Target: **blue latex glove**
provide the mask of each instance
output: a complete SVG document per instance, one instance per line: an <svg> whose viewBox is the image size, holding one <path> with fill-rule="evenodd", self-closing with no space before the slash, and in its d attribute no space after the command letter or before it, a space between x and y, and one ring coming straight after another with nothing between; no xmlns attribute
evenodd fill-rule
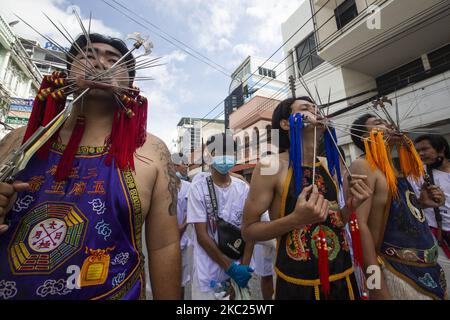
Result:
<svg viewBox="0 0 450 320"><path fill-rule="evenodd" d="M251 274L254 270L250 267L246 265L240 265L235 262L232 262L231 266L229 268L226 272L226 274L232 278L239 286L239 287L243 288L247 287L248 282L250 279L252 275Z"/></svg>

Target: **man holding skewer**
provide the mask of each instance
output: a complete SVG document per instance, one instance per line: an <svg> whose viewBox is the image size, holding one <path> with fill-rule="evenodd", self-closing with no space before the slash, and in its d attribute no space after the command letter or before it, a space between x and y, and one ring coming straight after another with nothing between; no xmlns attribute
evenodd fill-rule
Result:
<svg viewBox="0 0 450 320"><path fill-rule="evenodd" d="M76 39L67 55L69 74L45 79L35 103L28 128L20 128L8 135L0 144L0 157L2 162L11 151L19 147L21 141L26 142L39 126L47 124L64 106L64 97L74 91L76 101L71 114L60 129L33 157L24 170L19 173L14 184L0 183L0 279L1 299L144 299L145 295L144 263L141 242L142 224L146 222L145 231L153 296L157 299L180 299L180 259L179 236L176 213L177 203L177 181L171 158L166 146L159 138L146 133L147 100L133 87L136 65L134 57L121 40L100 35L86 33Z"/></svg>
<svg viewBox="0 0 450 320"><path fill-rule="evenodd" d="M253 174L249 193L244 210L243 234L245 239L251 241L265 241L278 237L277 255L275 269L277 275L275 298L284 300L297 299L309 300L332 299L350 300L360 298L353 270L352 262L344 227L351 213L350 207L358 208L369 195L370 191L365 182L366 177L361 175L353 175L348 187L352 198L344 208L340 209L338 202L338 188L324 158L317 157L317 146L315 138L324 133L324 127L318 120L317 108L309 97L289 98L281 102L273 113L272 128L279 130L279 144L280 154L264 160L257 164ZM269 209L270 222L262 222L260 216ZM338 159L335 165L339 166Z"/></svg>
<svg viewBox="0 0 450 320"><path fill-rule="evenodd" d="M372 270L366 275L371 276L378 269L373 267L381 266L380 281L375 281L378 285L368 286L370 299L432 300L431 299L446 299L446 284L444 272L437 262L438 246L427 224L423 209L442 206L446 198L437 186L424 184L417 198L408 179L419 180L424 173L423 166L411 140L398 131L395 124L370 114L364 114L352 123L351 131L353 143L365 153L351 164L350 169L351 173L367 175L369 187L373 190L368 200L356 209L361 235L365 270ZM391 157L391 151L397 147L400 166L395 166Z"/></svg>

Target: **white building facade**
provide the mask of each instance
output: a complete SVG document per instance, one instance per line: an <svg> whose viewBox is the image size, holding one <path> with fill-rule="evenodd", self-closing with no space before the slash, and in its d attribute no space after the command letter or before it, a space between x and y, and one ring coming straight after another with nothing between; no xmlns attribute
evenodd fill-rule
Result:
<svg viewBox="0 0 450 320"><path fill-rule="evenodd" d="M235 70L231 76L231 83L229 89L229 96L225 101L225 124L226 128L230 128L230 116L242 106L249 102L255 96L271 99L276 99L277 96L287 93L286 82L286 72L284 63L277 63L273 61L254 56L248 56Z"/></svg>
<svg viewBox="0 0 450 320"><path fill-rule="evenodd" d="M7 22L0 16L0 120L2 124L0 128L0 139L13 129L26 125L31 109L32 100L38 91L42 76L40 72L32 62L25 58L29 56L22 44L18 39Z"/></svg>
<svg viewBox="0 0 450 320"><path fill-rule="evenodd" d="M183 154L184 158L188 161L189 168L188 175L191 178L206 168L206 166L202 166L204 145L206 145L207 141L211 136L225 132L224 120L182 117L177 126L177 151Z"/></svg>
<svg viewBox="0 0 450 320"><path fill-rule="evenodd" d="M395 120L398 114L401 129L409 132L413 137L425 132L440 133L450 139L450 52L449 45L450 5L448 1L431 0L427 1L392 0L307 0L282 26L283 41L287 41L284 47L289 75L296 76L296 96L308 94L298 80L302 76L314 98L320 104L326 104L329 96L331 102L342 100L342 102L333 104L328 111L340 125L336 127L340 144L344 149L348 161L355 159L361 153L353 144L347 128L357 117L365 113L381 113L371 107L374 99L384 96L392 100L393 106L388 106L389 113Z"/></svg>

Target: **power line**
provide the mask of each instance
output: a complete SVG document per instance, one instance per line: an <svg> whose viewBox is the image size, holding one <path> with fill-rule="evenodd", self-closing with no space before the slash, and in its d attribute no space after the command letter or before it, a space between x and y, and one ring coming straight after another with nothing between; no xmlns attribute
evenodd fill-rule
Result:
<svg viewBox="0 0 450 320"><path fill-rule="evenodd" d="M413 20L417 17L423 18L424 22L429 24L424 25L420 30L434 22L432 19L442 14L442 11L435 14L430 17L424 17L424 15L427 11L431 11L433 8L438 6L443 3L448 1L444 0L430 8L428 8L405 20L382 33L374 37L367 40L358 46L326 62L330 64L330 66L319 71L321 72L313 76L318 77L327 72L335 69L334 65L339 65L346 60L350 56L354 56L359 55L363 53L370 54L369 49L378 50L390 44L386 41L393 37L387 33L392 33L399 29ZM409 35L407 34L399 38L397 36L411 30L418 25L414 25L404 30L399 33L395 33L394 36L396 41L402 39ZM374 45L373 42L377 40L380 44L384 42L384 46ZM439 18L440 19L447 17L450 13L449 13L444 16ZM316 43L315 50L320 46ZM445 7L450 9L450 4Z"/></svg>
<svg viewBox="0 0 450 320"><path fill-rule="evenodd" d="M227 69L223 66L210 59L210 58L204 55L184 42L178 39L166 32L164 30L141 15L138 16L150 25L164 34L173 40L182 45L186 47L201 57L207 60L220 68L224 71L228 73L229 73ZM116 0L110 0L112 1L124 9L130 12L130 13L134 13L133 11L125 6L120 2Z"/></svg>
<svg viewBox="0 0 450 320"><path fill-rule="evenodd" d="M367 41L349 51L345 52L339 56L327 62L331 65L323 70L321 70L321 74L316 74L315 77L318 77L322 74L329 71L333 71L335 68L332 64L339 64L339 60L343 58L354 53L358 48L365 49L369 45L376 39L383 39L383 37L388 38L385 34L392 30L392 29L397 28L409 22L409 20L422 15L422 13L431 9L429 8L391 28L377 36L367 40ZM327 1L295 32L291 35L275 53L270 56L272 57L282 47L296 35L310 20L314 18L329 1ZM212 109L206 114L208 115L220 106L224 100L222 100ZM275 68L285 61L289 56L287 55L277 64ZM288 68L286 68L283 72L279 73L279 75L285 72L292 66L296 63L293 61ZM262 78L249 88L249 91L255 87L263 78ZM327 39L337 33L340 30L335 30ZM256 69L251 75L247 77L246 82L252 76L256 73ZM313 50L317 51L319 45L317 42ZM321 25L316 31L320 30L324 25ZM216 117L220 116L225 112L223 112ZM444 0L440 2L442 3L446 1ZM274 79L272 78L269 82L270 82ZM202 119L205 119L205 115ZM265 61L267 62L270 58ZM436 4L439 5L440 3Z"/></svg>
<svg viewBox="0 0 450 320"><path fill-rule="evenodd" d="M377 36L372 38L351 50L344 53L327 62L331 64L335 63L338 64L338 61L342 61L346 59L349 55L354 54L360 54L366 51L367 45L376 40L377 40L381 43L387 41L383 39L386 39L390 36L386 34L401 27L418 16L422 14L427 11L431 11L435 7L446 1L441 1L441 2L432 7L431 7L408 19L388 30ZM323 5L293 34L267 59L264 62L261 66L262 66L266 63L289 41L313 18L318 14L323 7L329 2L329 0ZM322 76L326 72L334 70L334 66L322 69L320 74L316 74L315 78ZM222 100L203 117L202 120L220 106L221 106L224 100ZM101 0L108 5L112 7L137 23L143 25L127 15L105 1ZM265 78L261 77L249 90L253 89L253 88ZM214 120L221 116L225 112L223 111L216 115L213 120ZM281 74L288 70L296 62L294 61L289 67L284 70ZM322 42L335 35L338 32L336 31L324 40ZM283 60L282 60L276 65L278 66L290 56L286 56ZM255 74L257 70L255 70L252 74L247 77L246 81ZM270 82L275 79L272 78L259 89L261 89ZM400 34L411 29L417 26L414 26L402 31ZM111 0L119 5L124 6L114 0ZM372 46L378 50L380 48L377 46ZM181 42L174 38L176 42L177 41L185 45L185 44ZM315 48L317 51L318 45L317 43ZM284 88L282 86L277 92ZM359 48L360 52L355 53ZM264 103L257 107L264 106ZM203 127L207 125L210 121L203 126ZM129 8L128 11L133 12ZM205 58L209 60L209 58L202 56ZM318 28L319 30L323 25ZM168 40L161 36L163 39ZM396 33L395 36L399 36ZM435 15L431 17L438 16ZM384 45L388 45L388 43Z"/></svg>
<svg viewBox="0 0 450 320"><path fill-rule="evenodd" d="M254 116L257 111L261 113L267 110L270 106L271 100L279 97L281 93L279 91L283 89L287 89L289 85L287 84L282 87L276 92L271 97L267 98L268 100L255 107L255 111L253 113L249 113L245 118L240 121L244 122ZM359 102L344 109L342 109L330 115L335 117L353 109L355 109L369 102L380 95L378 94L374 96ZM374 92L374 90L366 90L366 91L347 97L331 102L329 105L335 104L346 101L371 92ZM420 71L413 74L409 76L415 76L427 73L426 71ZM296 89L304 86L300 83L296 85ZM224 113L223 111L217 115L215 119L216 119ZM295 62L294 62L286 68L289 69ZM438 68L446 63L445 62L440 65L436 66ZM361 86L361 83L357 86L351 87L353 88ZM364 84L366 84L373 81L369 81Z"/></svg>
<svg viewBox="0 0 450 320"><path fill-rule="evenodd" d="M174 42L163 35L150 29L149 27L145 25L140 21L131 16L127 13L123 11L111 4L104 0L102 0L105 4L109 6L136 23L144 28L149 31L152 32L164 40L168 42L174 46L178 48L187 54L191 56L197 60L205 64L206 64L212 68L228 77L230 77L230 75L225 72L207 61L205 61L190 52L184 48L174 43ZM134 11L128 10L132 13Z"/></svg>
<svg viewBox="0 0 450 320"><path fill-rule="evenodd" d="M306 20L304 24L298 28L296 32L292 35L285 41L283 43L269 58L265 60L263 64L260 65L260 67L264 66L279 50L283 48L285 44L293 38L308 22L312 20L314 16L320 12L322 8L323 8L327 5L330 0L327 0L319 9L318 11L307 20ZM211 110L202 118L202 120L206 118L206 116L219 107L225 100L226 99L223 99ZM245 80L241 81L241 83L248 81L253 75L255 75L257 70L256 70L248 76ZM287 56L281 60L274 68L278 67L280 64L286 60L288 56ZM250 91L259 83L260 83L263 78L262 78L254 84L249 90ZM278 75L285 73L283 72Z"/></svg>

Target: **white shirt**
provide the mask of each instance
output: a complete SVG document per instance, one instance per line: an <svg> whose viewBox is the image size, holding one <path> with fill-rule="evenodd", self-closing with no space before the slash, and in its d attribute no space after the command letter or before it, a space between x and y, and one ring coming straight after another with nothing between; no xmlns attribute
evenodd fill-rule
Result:
<svg viewBox="0 0 450 320"><path fill-rule="evenodd" d="M177 216L178 224L181 225L185 222L187 215L187 199L190 186L189 182L181 180L180 188L178 192L177 207ZM180 240L180 249L182 250L186 248L190 243L190 236L187 229L182 236Z"/></svg>
<svg viewBox="0 0 450 320"><path fill-rule="evenodd" d="M222 188L215 185L215 190L218 206L218 215L223 219L241 229L244 205L249 191L249 186L243 181L237 178L231 176L231 185L225 188ZM187 218L187 223L207 223L208 234L217 242L217 232L213 233L211 229L211 225L208 221L208 215L212 215L213 211L206 178L212 174L204 172L197 175L192 183L190 187L188 199ZM193 270L198 280L199 289L203 292L211 291L210 285L211 281L221 282L229 278L221 267L213 260L208 255L200 245L197 240L194 232Z"/></svg>
<svg viewBox="0 0 450 320"><path fill-rule="evenodd" d="M445 204L439 208L442 218L442 229L445 231L450 231L450 173L448 173L434 169L433 170L433 176L435 184L444 192L445 196ZM432 227L437 228L437 223L435 218L435 214L433 208L428 208L424 210L428 224ZM424 181L421 179L417 184L413 179L409 179L409 183L410 182L418 198L420 195L420 190L422 185Z"/></svg>

